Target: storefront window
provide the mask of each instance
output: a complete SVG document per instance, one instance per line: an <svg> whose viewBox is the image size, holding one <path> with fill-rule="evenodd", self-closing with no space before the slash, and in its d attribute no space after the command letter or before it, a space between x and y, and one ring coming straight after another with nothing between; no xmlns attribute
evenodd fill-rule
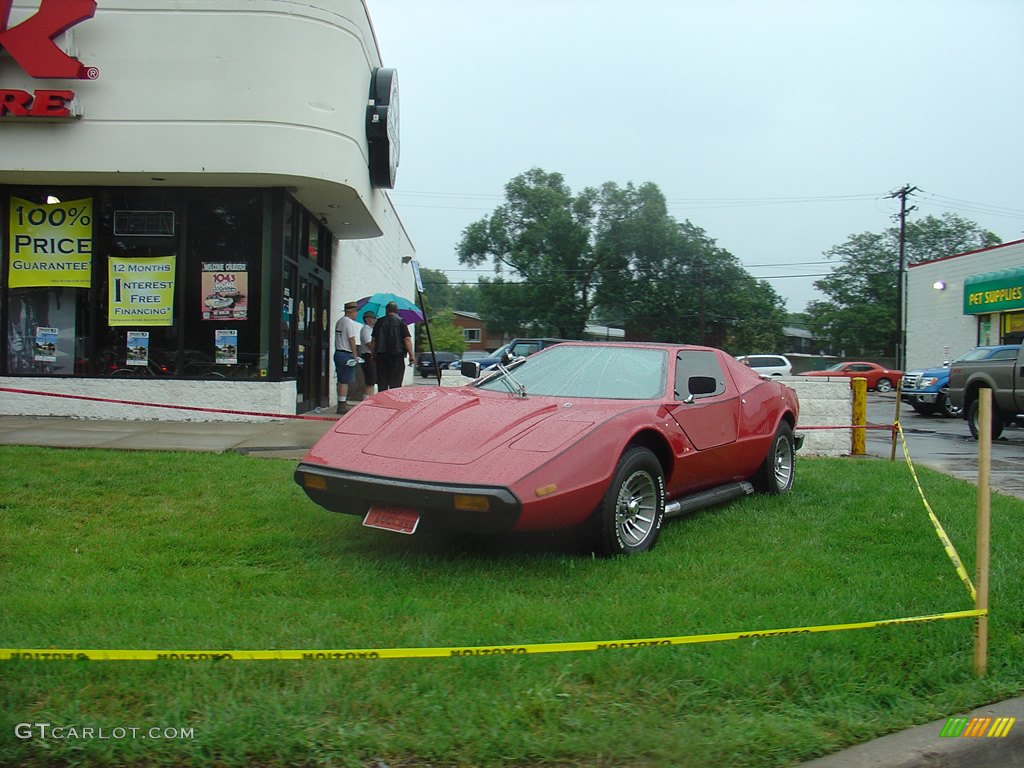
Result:
<svg viewBox="0 0 1024 768"><path fill-rule="evenodd" d="M1002 315L1002 336L1001 343L1006 344L1018 344L1024 342L1024 313L1017 312L1015 313L1006 313Z"/></svg>
<svg viewBox="0 0 1024 768"><path fill-rule="evenodd" d="M260 319L262 260L262 198L257 192L215 190L206 195L192 195L188 203L188 277L183 309L183 376L213 379L259 379L261 375Z"/></svg>
<svg viewBox="0 0 1024 768"><path fill-rule="evenodd" d="M87 365L83 358L85 321L88 291L68 287L11 289L7 301L7 371L13 375L35 374L56 375L71 375L85 372Z"/></svg>
<svg viewBox="0 0 1024 768"><path fill-rule="evenodd" d="M332 234L283 190L236 189L0 187L0 252L5 281L0 285L0 375L92 376L254 380L302 378L303 352L311 346L312 327L304 328L303 306L323 314L323 335L326 339ZM328 364L324 361L317 367L317 384L328 375ZM265 286L263 277L272 264L275 271Z"/></svg>

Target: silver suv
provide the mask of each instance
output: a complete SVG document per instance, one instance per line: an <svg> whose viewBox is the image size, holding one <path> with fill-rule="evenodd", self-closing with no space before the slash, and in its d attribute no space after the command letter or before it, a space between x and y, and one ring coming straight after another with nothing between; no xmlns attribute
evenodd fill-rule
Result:
<svg viewBox="0 0 1024 768"><path fill-rule="evenodd" d="M775 377L792 375L792 365L786 357L781 355L752 355L748 356L738 356L736 359L742 362L752 369L763 376L771 376Z"/></svg>

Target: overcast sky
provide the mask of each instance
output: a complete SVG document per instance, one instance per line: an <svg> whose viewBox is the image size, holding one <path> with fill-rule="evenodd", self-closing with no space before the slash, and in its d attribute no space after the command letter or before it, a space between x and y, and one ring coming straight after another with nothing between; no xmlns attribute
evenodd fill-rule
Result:
<svg viewBox="0 0 1024 768"><path fill-rule="evenodd" d="M831 267L822 254L855 233L884 231L899 205L886 196L905 184L917 186L915 217L952 211L978 223L1007 241L1024 238L1024 1L1013 0L367 0L385 66L399 70L401 113L401 159L393 199L423 267L444 270L452 283L475 282L478 273L459 265L455 250L464 228L502 204L506 182L533 167L561 173L575 194L587 186L653 182L664 192L672 217L693 222L740 260L752 275L769 281L793 312L822 297L811 284Z"/></svg>

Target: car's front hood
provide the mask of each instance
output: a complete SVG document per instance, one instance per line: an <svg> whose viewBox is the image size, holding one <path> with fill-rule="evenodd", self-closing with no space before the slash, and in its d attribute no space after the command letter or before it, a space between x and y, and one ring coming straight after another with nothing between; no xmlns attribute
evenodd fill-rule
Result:
<svg viewBox="0 0 1024 768"><path fill-rule="evenodd" d="M517 464L519 472L548 458L552 453L579 439L598 422L606 420L621 410L621 405L535 396L524 398L469 388L409 387L380 393L354 409L310 451L306 459L348 469L386 473L403 469L407 477L410 464L465 466L479 462L501 448L502 462Z"/></svg>

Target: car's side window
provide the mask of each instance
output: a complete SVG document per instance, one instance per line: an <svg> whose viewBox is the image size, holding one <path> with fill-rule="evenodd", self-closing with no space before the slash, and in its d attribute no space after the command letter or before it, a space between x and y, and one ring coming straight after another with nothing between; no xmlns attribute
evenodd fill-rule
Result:
<svg viewBox="0 0 1024 768"><path fill-rule="evenodd" d="M1016 359L1018 355L1018 350L997 350L993 355L992 360L999 360Z"/></svg>
<svg viewBox="0 0 1024 768"><path fill-rule="evenodd" d="M709 351L691 350L682 350L677 354L676 363L675 396L677 400L685 400L691 396L696 399L722 394L726 389L726 380L717 354Z"/></svg>

